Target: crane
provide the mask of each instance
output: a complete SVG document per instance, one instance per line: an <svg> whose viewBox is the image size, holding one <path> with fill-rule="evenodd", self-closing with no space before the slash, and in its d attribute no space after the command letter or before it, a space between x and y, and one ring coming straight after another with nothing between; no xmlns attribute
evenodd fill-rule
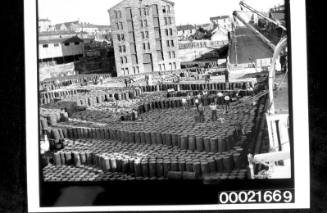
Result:
<svg viewBox="0 0 327 213"><path fill-rule="evenodd" d="M251 154L248 155L249 168L251 173L251 178L271 178L283 176L288 178L290 175L290 167L281 167L277 163L283 161L284 165L289 165L290 154L289 147L289 139L288 134L283 138L284 142L282 145L280 136L286 132L288 133L288 124L289 114L275 114L275 108L274 97L276 65L277 60L281 54L282 50L287 46L287 35L281 38L277 45L274 44L251 25L244 20L237 11L233 11L233 16L242 22L246 26L256 34L274 51L270 68L269 67L268 82L268 90L269 98L268 109L266 115L269 137L270 148L271 152L267 153L262 153L253 155ZM267 17L258 11L242 1L239 2L240 6L246 8L252 12L260 16L266 20L276 25L286 31L285 27L277 21ZM268 167L268 169L259 171L258 174L254 174L254 168L255 164L260 164ZM282 171L278 169L283 168Z"/></svg>

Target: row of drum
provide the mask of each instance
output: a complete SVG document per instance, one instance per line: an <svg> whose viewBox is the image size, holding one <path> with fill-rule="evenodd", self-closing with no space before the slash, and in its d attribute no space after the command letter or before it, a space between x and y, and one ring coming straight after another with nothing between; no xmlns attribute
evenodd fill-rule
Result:
<svg viewBox="0 0 327 213"><path fill-rule="evenodd" d="M208 137L204 135L182 135L177 133L173 134L168 132L160 132L138 131L130 131L118 130L107 128L91 128L77 127L75 128L54 128L48 129L51 138L57 143L61 139L65 138L76 139L82 138L99 139L108 139L120 141L125 143L140 144L154 144L161 145L174 146L178 147L183 150L190 150L192 151L220 153L227 151L232 147L233 147L238 140L241 140L241 129L237 129L233 126L233 132L229 131L230 135L225 134L218 137Z"/></svg>
<svg viewBox="0 0 327 213"><path fill-rule="evenodd" d="M162 91L166 91L169 89L174 89L175 91L184 90L190 90L188 91L195 90L206 90L204 89L211 90L228 90L245 89L249 87L250 86L254 87L255 82L253 81L245 81L243 82L233 82L205 83L190 83L170 84L151 85L147 86L141 86L142 91L145 92Z"/></svg>
<svg viewBox="0 0 327 213"><path fill-rule="evenodd" d="M84 165L92 166L103 171L118 172L135 175L135 177L170 177L169 172L186 172L193 173L195 177L202 177L206 175L221 172L230 172L236 169L243 169L242 160L240 152L235 152L232 154L219 155L218 157L213 157L205 159L203 158L196 158L178 159L174 160L167 158L161 159L142 157L144 158L125 158L112 156L110 157L104 154L98 154L90 152L66 151L65 150L54 153L54 165L58 166L67 165L73 165L77 167Z"/></svg>

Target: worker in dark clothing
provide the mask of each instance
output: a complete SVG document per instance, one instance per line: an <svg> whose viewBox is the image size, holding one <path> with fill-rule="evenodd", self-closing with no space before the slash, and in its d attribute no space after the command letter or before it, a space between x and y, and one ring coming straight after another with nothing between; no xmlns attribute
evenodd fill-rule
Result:
<svg viewBox="0 0 327 213"><path fill-rule="evenodd" d="M204 112L204 108L201 102L198 107L199 116L199 120L201 123L205 121Z"/></svg>

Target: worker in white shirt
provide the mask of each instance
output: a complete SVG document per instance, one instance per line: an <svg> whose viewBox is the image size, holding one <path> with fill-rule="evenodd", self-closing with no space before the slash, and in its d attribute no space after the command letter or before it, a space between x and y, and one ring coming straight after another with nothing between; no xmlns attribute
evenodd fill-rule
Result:
<svg viewBox="0 0 327 213"><path fill-rule="evenodd" d="M196 97L194 102L197 109L198 110L199 110L200 100L197 98Z"/></svg>
<svg viewBox="0 0 327 213"><path fill-rule="evenodd" d="M210 107L211 113L211 119L212 121L216 121L217 119L217 106L215 102L212 102L209 107Z"/></svg>
<svg viewBox="0 0 327 213"><path fill-rule="evenodd" d="M223 100L223 96L224 96L222 92L218 92L217 94L218 98L218 103L217 101L218 105L222 105Z"/></svg>
<svg viewBox="0 0 327 213"><path fill-rule="evenodd" d="M103 83L103 76L100 76L99 79L101 86Z"/></svg>
<svg viewBox="0 0 327 213"><path fill-rule="evenodd" d="M230 108L230 97L231 96L227 95L224 97L225 107L225 113L228 113Z"/></svg>
<svg viewBox="0 0 327 213"><path fill-rule="evenodd" d="M182 98L182 105L185 111L187 103L187 102L186 98Z"/></svg>

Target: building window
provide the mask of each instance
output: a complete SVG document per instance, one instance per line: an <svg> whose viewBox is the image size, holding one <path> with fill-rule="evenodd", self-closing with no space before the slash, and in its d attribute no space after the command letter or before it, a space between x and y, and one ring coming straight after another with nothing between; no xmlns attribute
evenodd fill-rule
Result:
<svg viewBox="0 0 327 213"><path fill-rule="evenodd" d="M120 63L123 64L124 64L124 60L123 57L120 57Z"/></svg>
<svg viewBox="0 0 327 213"><path fill-rule="evenodd" d="M132 18L132 9L130 8L126 8L126 14L127 20L131 20Z"/></svg>
<svg viewBox="0 0 327 213"><path fill-rule="evenodd" d="M148 41L147 45L149 51L150 49L150 43Z"/></svg>
<svg viewBox="0 0 327 213"><path fill-rule="evenodd" d="M121 11L118 11L118 17L121 18L122 18L122 14Z"/></svg>
<svg viewBox="0 0 327 213"><path fill-rule="evenodd" d="M59 47L59 45L60 44L56 43L55 42L54 47Z"/></svg>
<svg viewBox="0 0 327 213"><path fill-rule="evenodd" d="M119 46L119 52L122 53L122 46Z"/></svg>
<svg viewBox="0 0 327 213"><path fill-rule="evenodd" d="M172 57L175 58L176 58L175 51L172 51Z"/></svg>
<svg viewBox="0 0 327 213"><path fill-rule="evenodd" d="M149 32L147 31L145 31L145 37L148 38L149 38Z"/></svg>
<svg viewBox="0 0 327 213"><path fill-rule="evenodd" d="M118 12L116 11L114 11L115 18L117 19L118 17Z"/></svg>
<svg viewBox="0 0 327 213"><path fill-rule="evenodd" d="M48 44L43 44L42 47L44 48L48 48Z"/></svg>
<svg viewBox="0 0 327 213"><path fill-rule="evenodd" d="M155 37L156 39L160 39L160 29L158 28L154 28L155 33Z"/></svg>
<svg viewBox="0 0 327 213"><path fill-rule="evenodd" d="M128 63L127 57L125 55L124 60L125 58L125 63Z"/></svg>
<svg viewBox="0 0 327 213"><path fill-rule="evenodd" d="M147 44L143 43L143 50L146 50L146 45Z"/></svg>
<svg viewBox="0 0 327 213"><path fill-rule="evenodd" d="M69 46L70 44L71 43L66 43L68 42L64 43L65 46Z"/></svg>
<svg viewBox="0 0 327 213"><path fill-rule="evenodd" d="M125 68L127 75L129 75L129 69L127 68Z"/></svg>
<svg viewBox="0 0 327 213"><path fill-rule="evenodd" d="M166 9L167 13L170 13L170 6L168 4Z"/></svg>
<svg viewBox="0 0 327 213"><path fill-rule="evenodd" d="M121 34L121 40L124 41L125 39L124 38L124 34Z"/></svg>
<svg viewBox="0 0 327 213"><path fill-rule="evenodd" d="M174 67L175 71L177 69L176 62L173 62Z"/></svg>
<svg viewBox="0 0 327 213"><path fill-rule="evenodd" d="M122 70L123 75L125 75L125 69L124 68L120 69Z"/></svg>
<svg viewBox="0 0 327 213"><path fill-rule="evenodd" d="M117 37L118 41L121 41L120 34L117 34Z"/></svg>
<svg viewBox="0 0 327 213"><path fill-rule="evenodd" d="M145 38L144 33L145 32L141 32L141 36L143 40Z"/></svg>
<svg viewBox="0 0 327 213"><path fill-rule="evenodd" d="M166 7L164 5L162 10L164 14L165 12L166 14Z"/></svg>
<svg viewBox="0 0 327 213"><path fill-rule="evenodd" d="M172 28L171 27L169 30L171 37L173 34Z"/></svg>
<svg viewBox="0 0 327 213"><path fill-rule="evenodd" d="M133 73L136 74L136 69L137 68L133 67Z"/></svg>
<svg viewBox="0 0 327 213"><path fill-rule="evenodd" d="M172 23L172 18L170 17L168 17L168 24L171 25Z"/></svg>
<svg viewBox="0 0 327 213"><path fill-rule="evenodd" d="M167 47L170 47L170 41L168 40L166 41Z"/></svg>
<svg viewBox="0 0 327 213"><path fill-rule="evenodd" d="M158 17L154 17L153 20L153 25L155 28L159 27L159 18Z"/></svg>
<svg viewBox="0 0 327 213"><path fill-rule="evenodd" d="M130 50L131 54L135 54L136 52L136 48L135 43L130 43Z"/></svg>
<svg viewBox="0 0 327 213"><path fill-rule="evenodd" d="M79 45L81 43L79 42L74 42L75 45Z"/></svg>
<svg viewBox="0 0 327 213"><path fill-rule="evenodd" d="M144 20L144 27L148 27L148 25L147 20Z"/></svg>
<svg viewBox="0 0 327 213"><path fill-rule="evenodd" d="M166 70L165 64L163 64L163 70Z"/></svg>
<svg viewBox="0 0 327 213"><path fill-rule="evenodd" d="M144 16L148 16L149 14L149 8L147 5L144 9L143 7L143 12Z"/></svg>
<svg viewBox="0 0 327 213"><path fill-rule="evenodd" d="M174 42L175 41L171 40L171 47L174 47Z"/></svg>
<svg viewBox="0 0 327 213"><path fill-rule="evenodd" d="M126 51L126 47L127 46L123 45L123 50L124 54Z"/></svg>
<svg viewBox="0 0 327 213"><path fill-rule="evenodd" d="M133 66L134 64L138 64L138 59L136 54L133 54L131 55L132 61Z"/></svg>
<svg viewBox="0 0 327 213"><path fill-rule="evenodd" d="M153 16L158 16L158 5L154 4L153 6L152 4L152 12Z"/></svg>
<svg viewBox="0 0 327 213"><path fill-rule="evenodd" d="M174 69L173 68L172 63L169 63L170 70Z"/></svg>
<svg viewBox="0 0 327 213"><path fill-rule="evenodd" d="M166 36L169 36L169 32L167 28L166 30L165 28Z"/></svg>
<svg viewBox="0 0 327 213"><path fill-rule="evenodd" d="M167 17L164 17L165 26L166 25L168 24Z"/></svg>
<svg viewBox="0 0 327 213"><path fill-rule="evenodd" d="M120 22L120 28L122 31L123 27L123 22Z"/></svg>
<svg viewBox="0 0 327 213"><path fill-rule="evenodd" d="M163 65L159 64L159 70L162 71L162 66Z"/></svg>
<svg viewBox="0 0 327 213"><path fill-rule="evenodd" d="M119 30L119 23L116 23L116 29Z"/></svg>

